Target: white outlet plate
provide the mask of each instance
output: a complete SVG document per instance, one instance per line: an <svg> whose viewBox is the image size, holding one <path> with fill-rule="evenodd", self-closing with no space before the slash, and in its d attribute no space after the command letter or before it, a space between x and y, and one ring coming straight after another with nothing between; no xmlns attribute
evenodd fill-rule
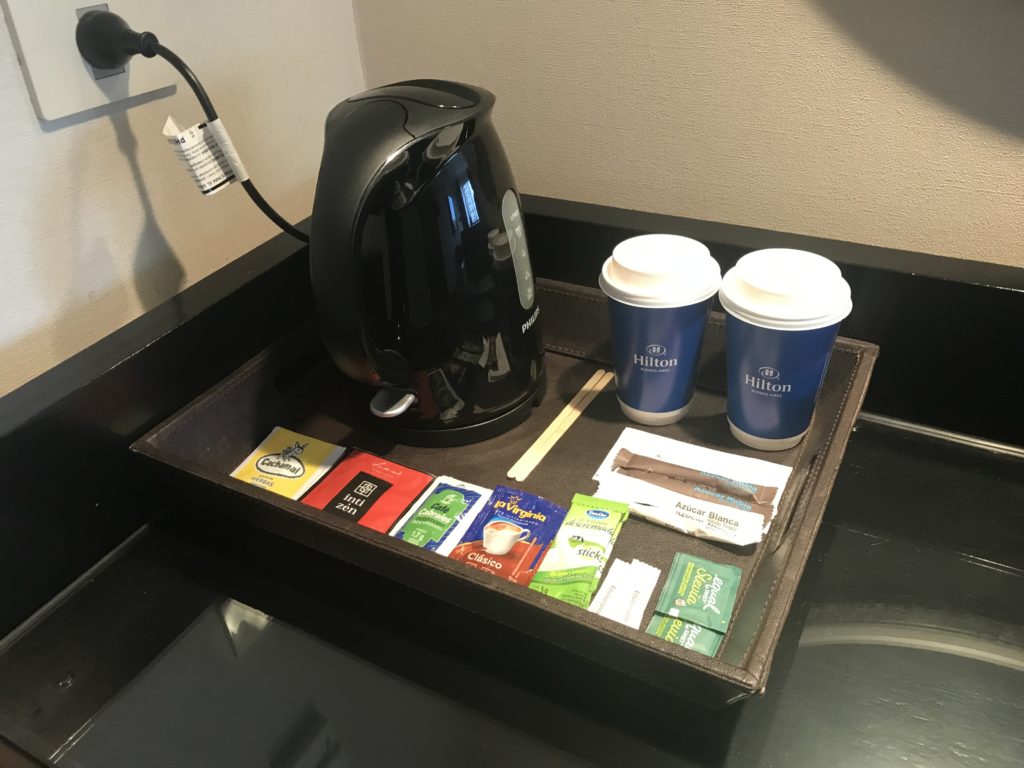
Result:
<svg viewBox="0 0 1024 768"><path fill-rule="evenodd" d="M37 114L41 119L50 121L169 87L175 83L176 73L168 63L158 58L133 57L122 73L96 78L92 69L80 56L75 41L78 9L101 5L122 16L134 30L155 32L159 37L160 23L167 13L160 6L175 5L161 0L109 0L106 4L93 0L2 0L6 19Z"/></svg>

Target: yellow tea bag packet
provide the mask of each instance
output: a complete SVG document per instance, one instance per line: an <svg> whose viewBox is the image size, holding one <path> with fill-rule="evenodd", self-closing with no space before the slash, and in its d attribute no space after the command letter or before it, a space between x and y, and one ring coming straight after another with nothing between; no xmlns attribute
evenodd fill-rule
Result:
<svg viewBox="0 0 1024 768"><path fill-rule="evenodd" d="M344 452L344 448L297 433L281 427L275 427L272 431L248 457L231 473L232 477L258 486L294 500L301 498L338 460Z"/></svg>

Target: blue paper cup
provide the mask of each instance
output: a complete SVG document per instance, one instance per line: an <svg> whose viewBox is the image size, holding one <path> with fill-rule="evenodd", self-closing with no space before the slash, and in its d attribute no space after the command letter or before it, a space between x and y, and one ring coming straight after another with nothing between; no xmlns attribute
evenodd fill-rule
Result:
<svg viewBox="0 0 1024 768"><path fill-rule="evenodd" d="M760 450L785 450L798 444L808 430L841 320L852 310L849 287L835 264L815 254L787 249L768 249L747 254L725 275L719 296L726 311L727 356L727 408L730 431L741 443Z"/></svg>
<svg viewBox="0 0 1024 768"><path fill-rule="evenodd" d="M608 299L618 401L624 414L633 421L648 425L662 425L676 422L686 414L694 393L697 367L704 328L721 278L720 268L704 245L688 238L672 235L645 235L622 241L604 264L599 282Z"/></svg>

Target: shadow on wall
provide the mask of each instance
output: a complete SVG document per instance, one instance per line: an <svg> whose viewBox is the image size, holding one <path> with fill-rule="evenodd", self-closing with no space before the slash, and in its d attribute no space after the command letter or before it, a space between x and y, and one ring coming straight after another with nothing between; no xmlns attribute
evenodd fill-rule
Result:
<svg viewBox="0 0 1024 768"><path fill-rule="evenodd" d="M115 130L119 149L128 161L144 215L143 226L138 236L133 262L133 278L137 294L145 312L169 298L175 302L184 280L184 270L159 226L156 220L152 203L138 160L137 149L138 142L130 126L125 112L120 112L110 117Z"/></svg>
<svg viewBox="0 0 1024 768"><path fill-rule="evenodd" d="M41 130L48 133L108 116L115 131L118 148L128 162L144 215L143 225L138 237L133 258L133 279L137 295L144 311L148 311L167 299L174 301L183 284L185 275L181 265L157 223L151 199L138 160L138 142L128 121L127 112L133 107L173 95L177 91L174 85L132 97L126 97L127 81L123 81L112 95L116 101L51 121L40 121Z"/></svg>
<svg viewBox="0 0 1024 768"><path fill-rule="evenodd" d="M0 347L0 359L4 360L7 376L0 376L0 394L21 385L16 371L38 369L70 357L95 341L94 329L102 329L102 335L135 316L138 310L131 300L127 276L121 276L107 238L88 217L89 203L80 183L86 172L86 152L76 152L70 157L67 173L40 188L46 197L54 194L53 186L63 184L63 194L67 201L67 235L60 253L52 253L40 270L40 300L45 303L45 319L33 330ZM60 120L40 123L45 132L99 117L108 117L114 129L117 146L127 162L135 188L128 184L121 189L125 204L136 194L141 204L142 216L132 258L132 284L143 312L169 300L180 317L178 294L184 284L185 272L159 226L137 156L137 141L124 111L113 105ZM61 224L53 221L45 204L39 204L37 227L41 233ZM110 167L121 164L114 154Z"/></svg>
<svg viewBox="0 0 1024 768"><path fill-rule="evenodd" d="M849 37L904 79L963 114L1015 136L1024 136L1024 4L1019 0L904 0L897 2L891 0L814 0Z"/></svg>

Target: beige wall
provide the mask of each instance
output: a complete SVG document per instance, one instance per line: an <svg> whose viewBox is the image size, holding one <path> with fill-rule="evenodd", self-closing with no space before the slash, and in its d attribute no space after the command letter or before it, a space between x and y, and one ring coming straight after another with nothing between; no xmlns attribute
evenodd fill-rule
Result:
<svg viewBox="0 0 1024 768"><path fill-rule="evenodd" d="M176 93L129 109L41 124L35 116L4 19L0 13L0 285L0 395L83 348L274 235L276 230L252 205L239 186L203 199L160 134L165 118L172 113L183 127L203 118L190 90L179 80ZM330 106L364 87L350 0L217 0L176 0L175 20L155 32L189 63L205 84L261 193L286 217L295 222L309 215L322 144L323 120Z"/></svg>
<svg viewBox="0 0 1024 768"><path fill-rule="evenodd" d="M496 120L522 192L980 260L1024 266L1024 18L1024 4L1016 0L761 0L757 2L619 0L615 2L356 0L357 27L368 86L416 76L459 79L488 87L497 94Z"/></svg>

